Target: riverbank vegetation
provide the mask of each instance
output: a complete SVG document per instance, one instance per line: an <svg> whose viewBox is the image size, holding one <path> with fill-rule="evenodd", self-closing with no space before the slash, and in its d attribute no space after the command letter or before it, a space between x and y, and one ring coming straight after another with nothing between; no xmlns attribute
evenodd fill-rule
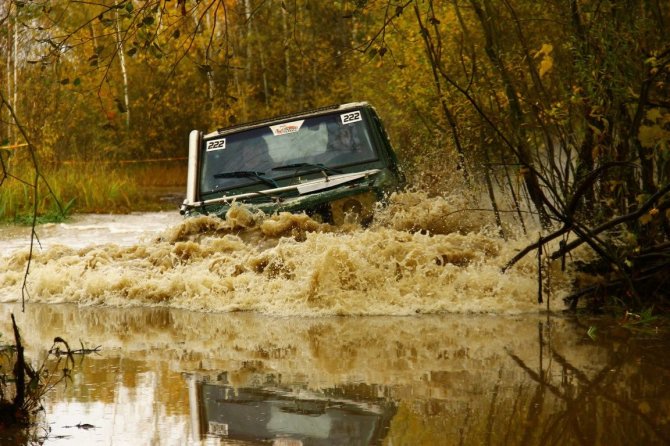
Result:
<svg viewBox="0 0 670 446"><path fill-rule="evenodd" d="M412 178L426 178L432 193L450 193L455 178L466 187L482 184L491 211L500 223L502 213L510 210L524 231L534 219L544 228L536 243L518 255L538 254L600 277L596 283L575 292L568 302L574 306L587 301L598 307L616 300L620 306L668 308L670 267L670 4L657 0L551 0L544 2L525 0L345 0L326 2L263 0L194 0L162 1L102 0L84 4L67 0L9 1L0 6L0 75L7 85L0 93L0 145L4 146L1 190L21 178L32 192L12 195L38 209L47 193L80 207L86 194L103 196L90 209L110 206L124 209L142 201L130 198L132 184L115 182L113 172L99 167L110 180L107 190L81 180L55 191L44 165L79 171L64 161L79 161L121 168L120 160L183 157L189 130L215 128L302 109L364 99L377 107ZM598 259L586 266L571 262L570 252L587 244ZM13 173L9 156L32 165L30 173ZM561 240L559 250L544 253L551 240Z"/></svg>
<svg viewBox="0 0 670 446"><path fill-rule="evenodd" d="M185 188L186 168L185 163L180 160L146 163L128 163L121 165L114 163L69 163L43 168L43 175L47 181L38 182L37 190L38 202L33 203L34 189L30 183L18 180L8 181L0 190L0 221L9 223L30 224L36 204L38 223L61 221L72 213L125 213L136 211L177 210L178 193L182 195ZM17 178L30 178L30 166L25 163L21 168L11 170Z"/></svg>

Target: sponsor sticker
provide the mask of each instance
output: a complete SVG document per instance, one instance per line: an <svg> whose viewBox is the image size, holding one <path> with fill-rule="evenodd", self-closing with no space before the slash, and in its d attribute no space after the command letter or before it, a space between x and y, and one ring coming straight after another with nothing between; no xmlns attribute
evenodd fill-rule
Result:
<svg viewBox="0 0 670 446"><path fill-rule="evenodd" d="M208 151L221 150L226 148L226 140L227 139L223 138L222 139L218 139L209 141L207 141L206 146L206 151Z"/></svg>
<svg viewBox="0 0 670 446"><path fill-rule="evenodd" d="M221 423L213 421L208 421L208 432L213 435L225 436L229 436L229 427L227 423Z"/></svg>
<svg viewBox="0 0 670 446"><path fill-rule="evenodd" d="M355 112L351 112L340 115L341 117L342 124L350 124L362 120L362 117L360 111L353 111Z"/></svg>
<svg viewBox="0 0 670 446"><path fill-rule="evenodd" d="M297 121L270 126L272 131L275 136L279 136L287 134L294 133L298 132L304 122L304 120Z"/></svg>

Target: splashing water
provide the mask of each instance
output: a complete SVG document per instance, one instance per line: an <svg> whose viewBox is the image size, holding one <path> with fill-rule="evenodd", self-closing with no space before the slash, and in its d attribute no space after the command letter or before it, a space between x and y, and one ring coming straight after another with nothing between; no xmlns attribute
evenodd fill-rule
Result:
<svg viewBox="0 0 670 446"><path fill-rule="evenodd" d="M526 236L518 235L506 241L498 236L489 214L477 211L463 211L464 204L460 198L429 198L419 192L393 195L388 207L378 212L372 225L366 229L352 223L336 227L316 221L307 216L284 213L271 216L253 214L243 207L233 207L225 220L204 216L188 218L169 228L153 239L123 246L112 243L82 247L55 245L34 255L28 280L31 302L56 303L68 302L82 305L137 306L162 306L212 312L250 311L281 316L363 315L399 315L464 312L522 313L545 309L537 304L537 259L530 255L504 274L499 269L517 252L532 241ZM19 300L28 255L26 251L18 251L0 259L0 302ZM545 274L551 278L544 291L556 303L568 287L570 276L552 265Z"/></svg>

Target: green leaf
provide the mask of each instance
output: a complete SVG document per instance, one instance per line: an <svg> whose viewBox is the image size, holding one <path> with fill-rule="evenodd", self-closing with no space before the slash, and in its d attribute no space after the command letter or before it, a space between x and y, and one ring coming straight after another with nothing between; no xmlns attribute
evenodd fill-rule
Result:
<svg viewBox="0 0 670 446"><path fill-rule="evenodd" d="M129 13L133 11L134 9L133 3L131 2L130 2L125 5L125 8Z"/></svg>
<svg viewBox="0 0 670 446"><path fill-rule="evenodd" d="M587 332L587 335L594 341L596 340L597 332L597 328L594 326L590 326Z"/></svg>
<svg viewBox="0 0 670 446"><path fill-rule="evenodd" d="M154 17L150 16L147 16L143 18L142 23L149 25L153 24L155 20Z"/></svg>
<svg viewBox="0 0 670 446"><path fill-rule="evenodd" d="M76 87L81 85L81 79L77 77L77 78L74 79L73 83L74 87L75 85Z"/></svg>

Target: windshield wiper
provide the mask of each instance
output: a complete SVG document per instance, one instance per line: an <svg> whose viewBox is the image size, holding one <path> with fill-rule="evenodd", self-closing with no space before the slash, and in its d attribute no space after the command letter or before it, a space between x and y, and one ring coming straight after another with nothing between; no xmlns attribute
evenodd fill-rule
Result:
<svg viewBox="0 0 670 446"><path fill-rule="evenodd" d="M297 173L298 171L306 169L318 169L327 179L327 173L334 173L339 174L343 173L342 171L335 169L330 168L322 164L302 163L295 163L293 164L289 164L272 168L273 171L280 170L290 170L295 169Z"/></svg>
<svg viewBox="0 0 670 446"><path fill-rule="evenodd" d="M231 172L224 172L212 175L213 177L218 179L225 178L255 178L268 185L273 187L277 187L276 182L268 178L264 177L264 172L254 171L233 171Z"/></svg>

